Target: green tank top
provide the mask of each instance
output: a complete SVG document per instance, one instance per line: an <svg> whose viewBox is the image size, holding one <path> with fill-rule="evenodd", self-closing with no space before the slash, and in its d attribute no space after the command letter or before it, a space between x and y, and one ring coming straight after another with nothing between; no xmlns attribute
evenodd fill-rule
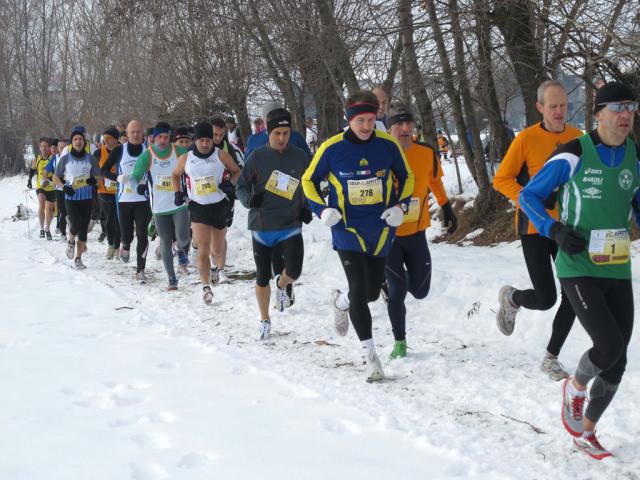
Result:
<svg viewBox="0 0 640 480"><path fill-rule="evenodd" d="M608 167L602 163L590 136L587 134L579 138L582 149L582 160L580 168L570 181L560 188L559 208L560 222L576 229L587 241L587 249L575 255L570 255L560 250L556 259L558 278L593 277L624 279L631 279L630 244L630 235L631 203L639 185L636 147L628 138L625 147L625 155L620 165L616 167Z"/></svg>

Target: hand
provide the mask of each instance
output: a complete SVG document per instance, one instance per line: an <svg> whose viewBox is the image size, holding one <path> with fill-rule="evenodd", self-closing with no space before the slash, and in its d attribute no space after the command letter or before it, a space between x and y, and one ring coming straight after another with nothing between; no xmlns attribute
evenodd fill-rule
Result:
<svg viewBox="0 0 640 480"><path fill-rule="evenodd" d="M553 210L555 207L557 200L558 191L553 191L543 202L545 209L549 210Z"/></svg>
<svg viewBox="0 0 640 480"><path fill-rule="evenodd" d="M262 205L264 198L264 192L260 192L262 193L254 193L249 200L249 208L258 208Z"/></svg>
<svg viewBox="0 0 640 480"><path fill-rule="evenodd" d="M176 206L180 206L185 203L186 200L185 195L183 191L177 191L179 192L175 192L175 198L174 202Z"/></svg>
<svg viewBox="0 0 640 480"><path fill-rule="evenodd" d="M441 207L443 215L444 225L447 230L447 234L451 235L456 231L458 224L456 215L454 213L450 202L447 202Z"/></svg>
<svg viewBox="0 0 640 480"><path fill-rule="evenodd" d="M71 185L64 185L63 189L64 193L68 195L69 196L73 196L75 193L75 191Z"/></svg>
<svg viewBox="0 0 640 480"><path fill-rule="evenodd" d="M403 222L404 218L404 212L398 204L394 206L385 210L384 210L380 218L386 221L387 224L392 227L396 227L400 226Z"/></svg>
<svg viewBox="0 0 640 480"><path fill-rule="evenodd" d="M299 220L306 224L309 224L312 220L312 213L309 209L305 208L303 208L299 216Z"/></svg>
<svg viewBox="0 0 640 480"><path fill-rule="evenodd" d="M130 176L127 174L121 174L117 176L117 182L122 185L128 183Z"/></svg>
<svg viewBox="0 0 640 480"><path fill-rule="evenodd" d="M559 248L570 255L573 255L581 252L586 248L587 243L580 233L575 230L574 229L559 222L555 222L551 227L549 233L550 238L552 239L557 243Z"/></svg>
<svg viewBox="0 0 640 480"><path fill-rule="evenodd" d="M97 184L97 181L95 177L89 177L88 179L87 177L86 184L92 186L93 186Z"/></svg>
<svg viewBox="0 0 640 480"><path fill-rule="evenodd" d="M337 209L333 208L325 208L321 214L320 219L323 224L328 227L332 227L338 223L342 219L342 215Z"/></svg>
<svg viewBox="0 0 640 480"><path fill-rule="evenodd" d="M148 187L146 183L141 183L136 186L136 190L138 194L139 195L144 196L147 192L148 191Z"/></svg>
<svg viewBox="0 0 640 480"><path fill-rule="evenodd" d="M224 193L226 194L227 198L231 201L235 199L236 198L235 191L235 187L231 181L227 179L222 182L219 186L220 190Z"/></svg>
<svg viewBox="0 0 640 480"><path fill-rule="evenodd" d="M33 188L32 185L32 181L30 178L27 183L27 187L28 189L32 189Z"/></svg>

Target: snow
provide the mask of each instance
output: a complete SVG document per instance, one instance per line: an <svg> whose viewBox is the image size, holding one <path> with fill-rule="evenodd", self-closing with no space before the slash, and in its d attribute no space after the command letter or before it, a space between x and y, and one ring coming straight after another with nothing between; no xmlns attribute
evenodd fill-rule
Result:
<svg viewBox="0 0 640 480"><path fill-rule="evenodd" d="M640 478L640 448L636 440L640 418L635 399L640 393L640 355L636 336L631 341L627 370L618 394L599 424L600 439L617 457L598 462L574 451L560 420L560 384L547 379L539 370L551 327L552 312L521 311L513 337L502 337L494 323L498 289L507 282L525 288L529 282L518 242L488 248L430 244L434 268L431 291L426 300L407 299L409 356L403 361L387 360L394 341L383 301L372 304L374 338L386 372L394 381L367 385L363 352L351 328L346 338L336 336L327 299L330 288L347 286L337 256L331 249L329 232L316 221L304 228L305 266L296 288L296 304L285 312L272 314L274 336L266 343L257 342L258 312L251 280L216 286L213 306L203 305L195 273L181 278L178 292L167 292L161 264L154 256L155 243L150 246L148 268L152 281L146 285L134 284L134 265L104 260L106 245L96 242L99 226L90 234L84 272L73 270L60 241L47 242L27 233L27 221L11 222L17 204L24 201L24 177L0 180L0 240L5 247L0 262L8 275L4 287L0 335L1 423L0 478L9 480L277 478L325 479L454 478L512 479L577 478ZM239 206L229 237L229 264L242 271L253 269L250 234L246 231L246 211ZM560 358L571 371L590 341L577 321ZM442 233L436 221L427 237ZM637 257L639 244L633 243L633 256ZM638 278L638 259L632 268Z"/></svg>

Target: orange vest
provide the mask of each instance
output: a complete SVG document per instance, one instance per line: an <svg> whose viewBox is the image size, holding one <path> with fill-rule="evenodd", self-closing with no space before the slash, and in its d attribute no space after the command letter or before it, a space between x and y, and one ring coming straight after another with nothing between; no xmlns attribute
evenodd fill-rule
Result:
<svg viewBox="0 0 640 480"><path fill-rule="evenodd" d="M567 124L563 132L557 133L551 132L543 128L540 122L527 128L517 135L511 144L496 173L493 182L494 188L518 205L518 198L521 190L528 182L532 178L537 174L559 145L566 143L582 135L581 131ZM516 234L537 234L538 232L523 211L518 207L516 214ZM557 208L548 211L553 218L557 219Z"/></svg>
<svg viewBox="0 0 640 480"><path fill-rule="evenodd" d="M98 183L98 193L115 195L117 190L117 183L101 177ZM101 168L105 163L108 158L110 152L104 145L99 148L100 153L100 157L98 163ZM117 172L115 164L110 171L115 174ZM109 185L110 186L105 186L105 179Z"/></svg>
<svg viewBox="0 0 640 480"><path fill-rule="evenodd" d="M410 148L404 151L411 169L415 177L414 188L409 209L406 213L404 223L397 228L396 235L401 237L411 235L424 230L430 226L429 199L429 191L433 192L439 205L443 205L449 201L442 180L443 173L440 162L432 148L428 145L420 143L413 143Z"/></svg>

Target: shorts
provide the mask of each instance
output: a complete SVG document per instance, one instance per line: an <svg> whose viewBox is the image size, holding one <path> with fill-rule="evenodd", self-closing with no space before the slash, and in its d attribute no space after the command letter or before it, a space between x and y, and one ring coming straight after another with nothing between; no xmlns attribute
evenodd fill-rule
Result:
<svg viewBox="0 0 640 480"><path fill-rule="evenodd" d="M227 225L229 205L229 201L225 198L219 202L211 204L200 204L194 201L189 201L189 211L192 223L199 223L211 226L222 231Z"/></svg>
<svg viewBox="0 0 640 480"><path fill-rule="evenodd" d="M47 191L41 188L37 188L39 189L36 189L36 194L40 194L41 193L45 195L45 200L49 202L54 202L56 201L55 190L49 191Z"/></svg>

